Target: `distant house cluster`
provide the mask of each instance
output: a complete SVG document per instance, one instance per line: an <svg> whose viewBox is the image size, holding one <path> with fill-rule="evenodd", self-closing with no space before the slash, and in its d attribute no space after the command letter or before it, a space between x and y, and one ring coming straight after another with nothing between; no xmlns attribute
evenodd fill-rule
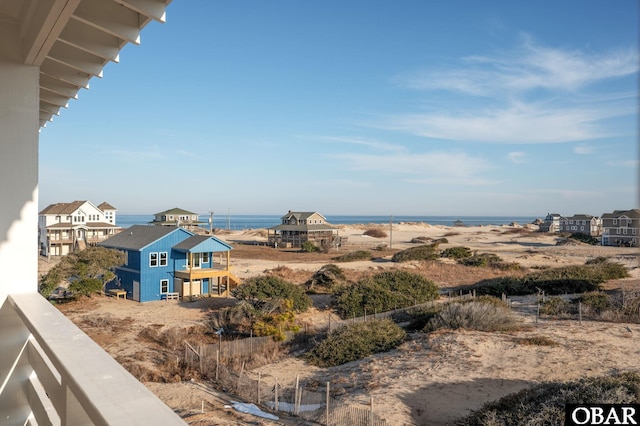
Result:
<svg viewBox="0 0 640 426"><path fill-rule="evenodd" d="M609 246L621 246L634 247L638 246L638 239L640 236L640 209L632 209L630 210L616 210L611 213L604 213L601 217L597 217L586 214L577 214L570 217L565 217L556 213L550 213L546 216L544 221L539 226L539 230L542 232L581 234L600 239L602 245Z"/></svg>
<svg viewBox="0 0 640 426"><path fill-rule="evenodd" d="M89 201L75 201L68 203L58 203L49 205L39 213L39 253L44 256L62 256L84 248L88 245L94 245L118 233L120 229L116 224L116 209L108 203L104 202L96 206Z"/></svg>

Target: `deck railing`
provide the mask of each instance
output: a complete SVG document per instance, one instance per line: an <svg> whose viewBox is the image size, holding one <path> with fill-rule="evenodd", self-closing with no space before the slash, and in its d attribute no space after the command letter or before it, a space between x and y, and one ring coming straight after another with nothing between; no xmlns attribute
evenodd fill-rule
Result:
<svg viewBox="0 0 640 426"><path fill-rule="evenodd" d="M10 294L0 308L0 421L2 425L144 425L186 425L183 420L123 368L84 333L39 294L35 293Z"/></svg>

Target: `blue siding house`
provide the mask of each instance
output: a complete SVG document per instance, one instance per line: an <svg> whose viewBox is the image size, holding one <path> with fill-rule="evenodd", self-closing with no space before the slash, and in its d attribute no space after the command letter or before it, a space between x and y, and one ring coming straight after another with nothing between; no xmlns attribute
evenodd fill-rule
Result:
<svg viewBox="0 0 640 426"><path fill-rule="evenodd" d="M213 296L228 296L231 288L241 281L230 272L230 245L212 236L195 235L184 228L173 226L155 226L135 225L98 244L104 247L120 250L126 252L126 261L124 265L117 267L115 272L122 290L126 290L128 298L141 302L159 300L167 298ZM219 252L219 262L215 263L215 256Z"/></svg>

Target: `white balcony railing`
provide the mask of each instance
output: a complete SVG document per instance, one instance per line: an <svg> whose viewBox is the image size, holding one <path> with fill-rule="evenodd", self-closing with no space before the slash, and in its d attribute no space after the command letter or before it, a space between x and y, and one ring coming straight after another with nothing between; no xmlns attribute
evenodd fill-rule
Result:
<svg viewBox="0 0 640 426"><path fill-rule="evenodd" d="M0 309L0 425L10 425L185 425L184 421L47 301L37 293L10 294Z"/></svg>

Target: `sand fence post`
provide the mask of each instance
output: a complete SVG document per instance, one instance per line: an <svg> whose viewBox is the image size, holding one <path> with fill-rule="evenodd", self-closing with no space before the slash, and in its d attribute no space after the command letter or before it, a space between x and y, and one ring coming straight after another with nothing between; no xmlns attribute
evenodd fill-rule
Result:
<svg viewBox="0 0 640 426"><path fill-rule="evenodd" d="M538 320L540 316L540 302L538 302L537 307L535 322L537 325L538 321Z"/></svg>
<svg viewBox="0 0 640 426"><path fill-rule="evenodd" d="M579 320L579 324L582 325L582 304L580 301L578 306Z"/></svg>
<svg viewBox="0 0 640 426"><path fill-rule="evenodd" d="M275 378L275 386L274 393L275 391L274 408L277 413L279 411L278 392L278 382L277 377L273 377Z"/></svg>
<svg viewBox="0 0 640 426"><path fill-rule="evenodd" d="M370 425L373 426L374 420L374 416L373 409L374 405L373 401L373 397L370 397L370 401L369 422Z"/></svg>
<svg viewBox="0 0 640 426"><path fill-rule="evenodd" d="M219 372L220 354L220 350L216 350L216 367L215 376L216 382L219 378Z"/></svg>
<svg viewBox="0 0 640 426"><path fill-rule="evenodd" d="M299 375L296 375L296 380L294 396L294 403L293 414L298 416L299 412L299 400L298 402L299 396Z"/></svg>
<svg viewBox="0 0 640 426"><path fill-rule="evenodd" d="M240 371L237 383L236 389L236 393L239 394L240 387L241 383L242 376L244 371L245 363L243 360L241 367L241 371Z"/></svg>
<svg viewBox="0 0 640 426"><path fill-rule="evenodd" d="M329 413L330 415L330 382L327 382L326 385L326 426L329 426L330 424Z"/></svg>
<svg viewBox="0 0 640 426"><path fill-rule="evenodd" d="M257 392L256 405L260 405L260 400L261 394L260 396L261 378L261 373L259 370L258 374L257 385Z"/></svg>

